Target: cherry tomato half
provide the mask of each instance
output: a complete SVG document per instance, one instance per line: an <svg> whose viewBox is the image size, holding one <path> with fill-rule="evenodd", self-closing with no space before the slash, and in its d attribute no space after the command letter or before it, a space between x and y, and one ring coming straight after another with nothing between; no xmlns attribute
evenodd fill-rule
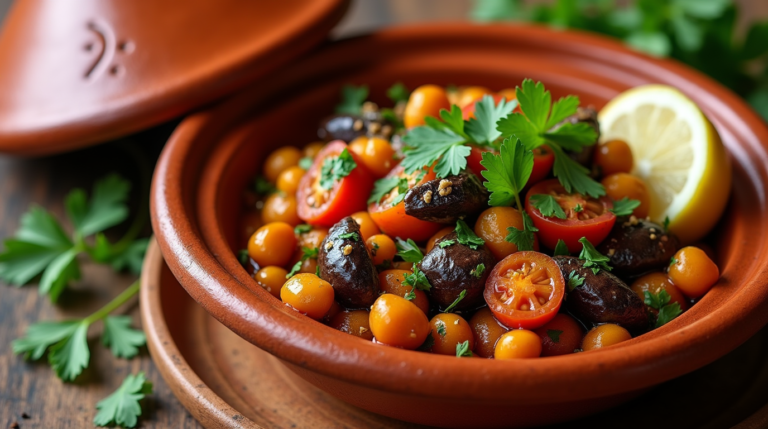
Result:
<svg viewBox="0 0 768 429"><path fill-rule="evenodd" d="M423 241L429 238L443 226L433 222L427 222L405 214L405 204L403 200L396 204L392 204L400 193L396 186L390 193L386 195L379 201L371 204L368 209L371 217L381 230L391 237L398 237L402 239L410 238L416 241ZM434 179L437 175L431 170L426 173L420 181L416 181L421 172L417 171L411 174L405 174L403 166L396 166L385 178L395 177L408 179L409 189L418 184L422 184Z"/></svg>
<svg viewBox="0 0 768 429"><path fill-rule="evenodd" d="M337 140L327 144L317 156L312 166L302 178L297 192L298 216L309 224L330 227L346 216L358 211L365 210L367 199L373 187L373 178L358 155L348 150L357 165L347 176L335 181L330 189L324 189L320 184L322 166L326 160L330 161L334 158L338 158L347 146L343 141Z"/></svg>
<svg viewBox="0 0 768 429"><path fill-rule="evenodd" d="M551 149L546 146L541 146L533 149L534 159L533 169L528 182L529 187L539 182L548 177L552 168L554 161L554 155ZM479 163L482 159L482 153L490 151L496 152L489 148L485 148L473 146L467 160L468 168L484 181L481 172L486 169Z"/></svg>
<svg viewBox="0 0 768 429"><path fill-rule="evenodd" d="M610 210L613 206L610 198L605 196L597 199L575 193L569 195L556 178L535 184L526 194L525 209L530 216L535 226L539 230L538 237L542 244L551 249L555 247L560 238L564 241L570 252L579 251L582 247L578 240L584 236L596 247L609 234L617 218ZM531 197L538 194L551 195L565 212L566 218L561 219L554 216L550 217L544 216L531 202Z"/></svg>
<svg viewBox="0 0 768 429"><path fill-rule="evenodd" d="M509 328L535 329L542 326L554 318L558 312L565 294L565 282L560 270L552 258L542 253L531 251L520 251L512 254L497 263L486 282L484 297L490 309L499 322Z"/></svg>

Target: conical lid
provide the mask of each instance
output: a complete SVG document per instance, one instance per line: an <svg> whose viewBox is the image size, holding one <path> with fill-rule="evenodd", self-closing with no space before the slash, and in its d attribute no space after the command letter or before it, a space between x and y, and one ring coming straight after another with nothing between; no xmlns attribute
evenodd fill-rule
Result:
<svg viewBox="0 0 768 429"><path fill-rule="evenodd" d="M0 152L30 155L57 153L97 143L141 130L170 119L236 90L245 84L266 75L319 44L346 11L349 0L80 0L76 3L58 0L24 0L15 2L0 35Z"/></svg>

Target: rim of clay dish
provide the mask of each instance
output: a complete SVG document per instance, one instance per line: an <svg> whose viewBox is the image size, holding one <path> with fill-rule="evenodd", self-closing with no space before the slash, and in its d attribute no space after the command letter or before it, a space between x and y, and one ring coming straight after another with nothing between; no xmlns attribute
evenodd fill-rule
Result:
<svg viewBox="0 0 768 429"><path fill-rule="evenodd" d="M170 268L191 296L218 320L249 341L284 360L317 373L375 389L405 394L474 400L505 399L530 402L585 399L649 387L700 367L732 350L768 322L768 313L761 310L768 299L768 251L764 243L768 220L764 185L768 182L768 155L761 141L768 142L767 126L740 98L707 77L673 61L651 58L630 50L616 42L589 34L530 26L447 24L392 29L327 45L271 81L269 87L255 85L216 107L184 119L166 145L154 175L152 195L153 229ZM428 63L431 50L437 51L446 44L459 54L476 46L500 52L507 49L564 61L562 70L545 70L534 76L545 81L574 79L573 85L590 83L578 70L586 64L593 71L622 81L627 87L652 82L674 85L696 100L718 129L734 162L735 181L744 185L733 190L732 201L749 201L749 207L729 207L719 240L721 279L717 287L683 315L663 327L606 350L549 358L512 361L455 358L383 347L334 330L286 308L253 283L224 239L214 207L218 192L216 176L221 176L236 145L222 138L253 113L253 106L292 81L306 80L342 66L366 65L372 51L385 56L392 49L409 61ZM199 205L210 207L198 213Z"/></svg>

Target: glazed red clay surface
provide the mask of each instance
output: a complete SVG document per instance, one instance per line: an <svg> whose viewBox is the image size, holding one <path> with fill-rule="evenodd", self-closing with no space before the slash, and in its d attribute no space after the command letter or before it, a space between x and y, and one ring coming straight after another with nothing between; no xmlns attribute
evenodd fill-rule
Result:
<svg viewBox="0 0 768 429"><path fill-rule="evenodd" d="M741 99L711 80L675 62L647 58L611 41L590 35L523 26L442 25L390 30L330 45L286 69L266 85L255 85L219 106L186 119L175 132L164 151L155 174L152 197L152 223L168 265L191 296L211 314L242 337L284 360L296 372L333 394L363 408L405 420L441 426L493 426L542 424L568 419L612 406L645 388L696 369L732 350L768 322L768 313L761 311L768 299L766 237L768 165L766 125ZM336 103L343 83L369 84L374 101L385 102L384 90L398 79L412 88L421 83L480 84L496 89L517 85L525 76L543 81L556 97L571 93L580 95L582 104L600 106L626 88L651 82L675 85L699 104L720 132L734 162L734 188L728 210L714 234L722 276L718 285L685 314L659 329L606 350L559 357L511 362L446 357L382 347L336 331L291 311L260 288L239 264L231 250L239 248L238 226L241 192L269 152L284 144L301 145L315 140L315 125Z"/></svg>

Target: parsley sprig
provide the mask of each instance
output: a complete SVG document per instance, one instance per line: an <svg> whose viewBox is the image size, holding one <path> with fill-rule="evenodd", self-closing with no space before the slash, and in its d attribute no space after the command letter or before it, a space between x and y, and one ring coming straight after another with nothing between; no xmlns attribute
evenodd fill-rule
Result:
<svg viewBox="0 0 768 429"><path fill-rule="evenodd" d="M456 226L455 231L457 235L457 239L460 244L467 246L474 250L476 250L479 246L483 246L485 243L485 241L474 233L474 231L462 220L458 220Z"/></svg>
<svg viewBox="0 0 768 429"><path fill-rule="evenodd" d="M321 167L321 175L319 183L322 188L327 190L333 188L334 183L346 177L358 166L346 148L337 156L326 158Z"/></svg>
<svg viewBox="0 0 768 429"><path fill-rule="evenodd" d="M442 312L447 313L448 313L452 311L465 297L467 292L466 290L462 290L455 300Z"/></svg>
<svg viewBox="0 0 768 429"><path fill-rule="evenodd" d="M555 198L551 195L545 194L535 194L530 197L530 201L533 206L538 209L543 216L548 217L556 217L560 219L566 219L567 216L562 208Z"/></svg>
<svg viewBox="0 0 768 429"><path fill-rule="evenodd" d="M48 351L48 360L58 377L65 381L73 380L89 365L90 353L87 337L89 327L99 321L104 320L104 330L102 336L102 344L109 347L115 356L121 358L133 358L138 352L138 348L145 344L146 338L143 332L130 328L130 318L126 316L110 316L111 313L125 303L139 291L141 282L137 281L103 307L86 318L57 322L40 322L29 326L25 337L12 341L12 347L14 354L23 354L27 359L38 360Z"/></svg>
<svg viewBox="0 0 768 429"><path fill-rule="evenodd" d="M678 302L670 303L671 297L665 290L661 290L658 294L654 294L648 291L644 292L644 300L645 304L654 309L658 310L658 315L656 316L655 327L658 328L664 325L680 315L682 311Z"/></svg>
<svg viewBox="0 0 768 429"><path fill-rule="evenodd" d="M586 268L591 268L594 274L598 273L600 269L610 271L613 269L607 263L611 261L607 256L603 255L596 250L594 246L585 237L578 240L583 245L582 250L578 258L586 262L582 265Z"/></svg>
<svg viewBox="0 0 768 429"><path fill-rule="evenodd" d="M291 271L286 275L286 279L289 279L299 272L304 262L310 259L317 259L319 254L319 250L317 247L311 248L302 246L302 255L300 259L293 265Z"/></svg>
<svg viewBox="0 0 768 429"><path fill-rule="evenodd" d="M359 115L361 113L363 104L366 100L369 94L369 88L365 85L358 86L350 85L344 85L341 90L342 100L336 107L336 113L343 113L355 115Z"/></svg>
<svg viewBox="0 0 768 429"><path fill-rule="evenodd" d="M613 203L613 208L608 210L618 216L626 216L631 215L634 210L640 205L640 201L631 199L625 197Z"/></svg>
<svg viewBox="0 0 768 429"><path fill-rule="evenodd" d="M135 427L142 412L139 402L148 394L152 393L153 387L152 383L146 380L144 373L141 372L136 375L130 375L126 377L120 387L114 392L106 398L98 402L96 406L98 412L93 420L95 426L108 426L117 425L128 428Z"/></svg>
<svg viewBox="0 0 768 429"><path fill-rule="evenodd" d="M122 239L115 243L110 243L103 232L125 220L129 213L126 202L131 185L115 173L96 182L89 200L85 190L75 189L66 196L65 205L67 216L74 229L71 235L66 234L63 227L51 214L41 207L33 207L21 217L21 226L14 237L4 241L5 249L0 255L0 279L17 286L24 285L40 274L39 293L48 295L54 303L70 281L80 279L79 255L86 254L96 262L110 264L117 270L128 268L137 274L140 270L144 253L148 244L148 239L135 240L143 224L144 217L137 217Z"/></svg>
<svg viewBox="0 0 768 429"><path fill-rule="evenodd" d="M591 126L585 123L559 123L576 112L579 105L579 98L572 95L559 99L553 103L551 95L541 82L534 83L532 79L525 79L520 87L515 90L523 113L514 113L499 120L497 127L502 136L518 138L527 150L531 150L546 144L553 150L555 157L553 172L568 193L577 192L584 195L599 197L605 194L603 186L589 177L588 170L565 154L564 150L579 151L584 147L595 144L598 135Z"/></svg>
<svg viewBox="0 0 768 429"><path fill-rule="evenodd" d="M416 243L410 238L405 241L398 237L395 241L396 243L396 247L398 251L397 255L401 257L404 261L414 263L418 263L423 259L424 255L423 253Z"/></svg>

